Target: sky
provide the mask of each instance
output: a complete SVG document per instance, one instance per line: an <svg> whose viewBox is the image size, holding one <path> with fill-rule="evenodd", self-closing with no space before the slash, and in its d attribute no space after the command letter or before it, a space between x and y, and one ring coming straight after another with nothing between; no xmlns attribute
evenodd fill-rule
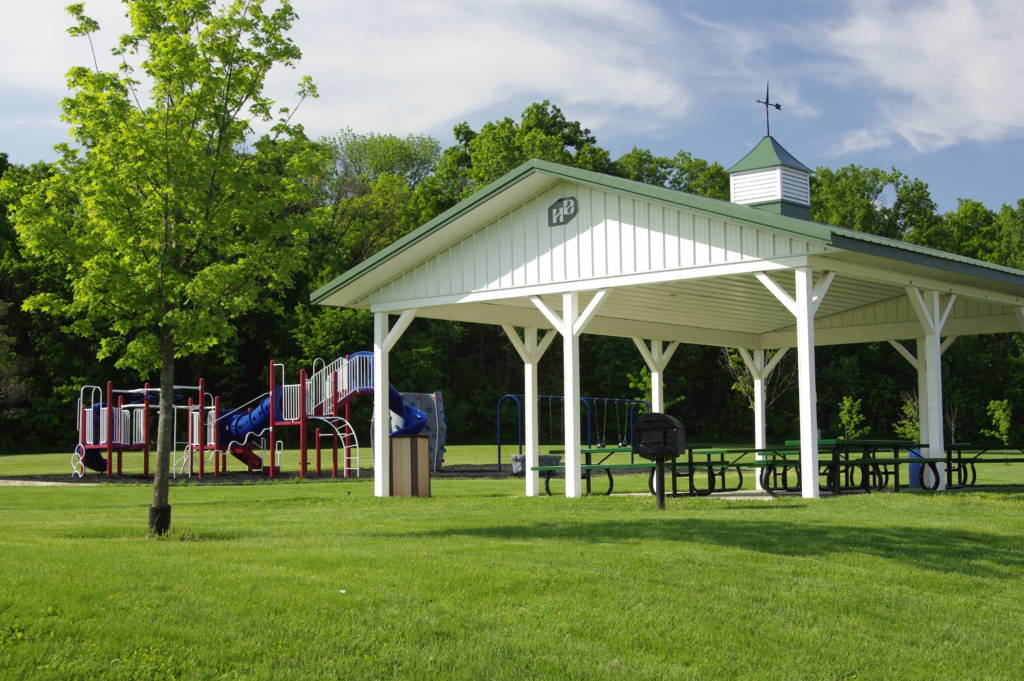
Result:
<svg viewBox="0 0 1024 681"><path fill-rule="evenodd" d="M586 127L616 156L638 146L668 157L682 150L729 167L765 135L763 97L766 80L782 110L771 112L772 135L807 166L838 168L850 164L896 169L927 182L941 212L955 209L959 197L979 200L994 209L1024 197L1024 1L1016 0L468 0L292 0L299 17L291 35L304 54L294 70L277 69L268 80L268 92L282 105L294 104L298 78L309 74L319 87L320 99L304 102L295 116L313 136L331 135L346 127L362 133L429 134L450 146L453 125L467 120L474 129L488 121L517 116L532 102L548 99ZM66 93L64 75L70 66L92 64L87 40L67 36L66 0L0 0L0 24L4 29L0 77L0 148L15 164L54 159L53 145L68 140L57 104ZM102 31L94 37L101 68L115 69L117 62L108 52L127 24L119 0L85 0L86 13L100 21Z"/></svg>

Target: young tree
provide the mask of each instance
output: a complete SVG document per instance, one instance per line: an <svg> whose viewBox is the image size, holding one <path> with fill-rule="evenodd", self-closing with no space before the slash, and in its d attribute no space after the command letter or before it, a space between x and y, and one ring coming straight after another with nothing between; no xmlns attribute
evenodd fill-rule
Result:
<svg viewBox="0 0 1024 681"><path fill-rule="evenodd" d="M866 419L862 412L862 399L855 399L850 396L843 396L839 406L839 421L842 432L841 438L849 440L861 438L870 433L870 426L862 425Z"/></svg>
<svg viewBox="0 0 1024 681"><path fill-rule="evenodd" d="M102 71L94 53L94 68L74 67L67 74L70 96L61 102L74 144L59 145L58 171L35 186L17 205L13 216L21 239L29 250L59 266L71 283L72 295L66 299L44 294L29 298L25 305L65 315L72 331L99 339L98 357L116 357L117 365L146 374L159 369L160 413L150 530L161 535L169 529L168 479L173 436L173 391L176 358L206 351L233 333L232 319L253 307L264 291L286 285L303 263L309 221L300 207L309 205L307 186L298 178L311 176L318 148L308 142L286 108L277 108L262 92L267 73L277 65L292 66L301 52L286 34L297 17L287 0L268 13L260 0L124 0L131 27L113 52L120 63L116 72ZM67 8L75 21L71 36L89 36L100 28L78 3ZM312 83L304 78L298 96L316 96ZM255 125L270 129L256 140ZM135 78L136 59L146 84Z"/></svg>
<svg viewBox="0 0 1024 681"><path fill-rule="evenodd" d="M981 434L995 438L1005 446L1009 445L1010 434L1012 422L1012 411L1008 400L1004 399L1002 400L992 400L988 403L986 411L990 418L992 425L991 429L985 428L981 429Z"/></svg>
<svg viewBox="0 0 1024 681"><path fill-rule="evenodd" d="M904 400L900 408L900 416L899 420L892 424L893 430L898 437L917 443L920 437L919 404L917 395L905 393L903 396Z"/></svg>

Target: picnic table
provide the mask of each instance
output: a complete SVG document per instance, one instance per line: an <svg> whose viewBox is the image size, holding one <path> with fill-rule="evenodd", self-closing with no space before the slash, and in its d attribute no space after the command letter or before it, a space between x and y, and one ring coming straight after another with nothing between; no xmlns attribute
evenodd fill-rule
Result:
<svg viewBox="0 0 1024 681"><path fill-rule="evenodd" d="M1007 449L1014 449L1024 455L1024 449L1017 447L1009 447L996 450L992 447L972 448L970 443L950 443L946 449L946 467L947 489L954 489L974 486L977 479L977 465L993 463L1024 463L1024 456L1015 456L1006 454ZM985 456L991 452L999 454Z"/></svg>
<svg viewBox="0 0 1024 681"><path fill-rule="evenodd" d="M701 443L688 446L684 461L679 457L665 462L671 474L671 496L704 496L716 491L735 491L743 488L743 468L764 468L774 475L786 475L785 470L794 465L793 462L767 459L760 461L743 459L751 454L764 453L778 454L779 449L711 449ZM620 463L608 462L614 454L632 453L632 449L624 447L581 448L583 459L580 468L587 495L592 492L592 474L596 471L602 471L607 475L608 485L605 495L614 492L614 472L637 472L650 471L648 482L649 489L654 493L654 463L632 461ZM545 492L550 495L550 480L560 473L564 473L564 463L533 466L532 470L542 473L545 480ZM678 483L680 478L688 478L686 491L680 491ZM734 485L729 485L726 475L731 472L735 473L737 479ZM706 473L704 485L698 484L695 473ZM564 455L564 449L552 449L550 455Z"/></svg>
<svg viewBox="0 0 1024 681"><path fill-rule="evenodd" d="M967 443L952 443L946 447L943 457L926 457L918 454L927 444L904 440L831 438L818 440L819 452L828 458L819 462L819 475L826 477L821 489L836 494L853 491L868 492L886 489L891 481L895 492L915 481L924 489L936 490L939 484L938 463L945 463L947 490L973 486L977 478L976 465L991 463L1024 463L1024 449L1015 447L1022 455L1008 455L1002 449L994 457L992 448L973 448ZM786 440L783 446L763 448L714 448L698 443L688 446L685 456L666 461L671 477L671 496L705 496L717 491L734 491L742 488L744 469L756 469L762 489L771 494L781 491L797 492L801 489L799 440ZM608 485L604 495L613 494L615 473L650 472L648 486L653 494L654 462L633 460L631 447L596 447L582 449L581 477L587 494L592 493L592 474L601 471L607 476ZM544 475L546 494L551 495L550 480L565 469L564 462L531 467ZM901 474L901 466L921 465L920 480L913 481ZM615 454L631 454L629 463L610 460ZM738 479L734 485L729 485L726 475L733 471ZM687 477L687 487L681 492L677 481ZM565 450L553 449L548 454L561 456ZM703 484L696 476L697 472L705 474ZM923 474L925 470L932 472L930 482Z"/></svg>
<svg viewBox="0 0 1024 681"><path fill-rule="evenodd" d="M946 462L946 456L926 457L915 454L929 445L908 440L863 439L844 439L834 438L818 440L819 451L830 455L827 461L819 462L819 474L826 476L826 484L822 489L837 494L847 491L857 491L868 492L887 488L891 476L893 480L894 490L898 492L901 486L900 469L902 465L920 464L923 470L930 470L933 479L927 484L922 473L921 486L927 489L937 489L940 479L936 463ZM799 445L800 440L788 440L786 445ZM908 454L901 456L901 449ZM911 456L912 449L917 451Z"/></svg>
<svg viewBox="0 0 1024 681"><path fill-rule="evenodd" d="M612 471L633 469L640 471L655 467L653 462L636 462L632 460L628 463L608 463L608 459L614 454L623 453L632 453L632 447L597 447L580 449L583 459L581 466L581 477L584 482L587 495L592 492L591 475L593 471L605 471L608 481L608 488L604 495L610 495L614 488L614 479ZM544 474L546 494L551 495L550 486L551 479L557 472L564 472L564 464L534 466L532 469ZM564 455L565 449L553 449L548 452L552 455ZM601 457L595 464L592 458L596 455Z"/></svg>

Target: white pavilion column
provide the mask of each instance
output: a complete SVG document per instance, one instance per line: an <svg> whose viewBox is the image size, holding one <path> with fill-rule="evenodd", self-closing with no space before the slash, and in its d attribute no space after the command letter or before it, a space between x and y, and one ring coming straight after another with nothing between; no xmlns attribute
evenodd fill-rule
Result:
<svg viewBox="0 0 1024 681"><path fill-rule="evenodd" d="M944 306L938 291L922 291L915 287L907 287L907 294L924 331L923 342L919 346L918 362L924 366L924 389L919 396L919 414L925 414L920 435L923 444L928 444L928 457L943 457L945 451L942 391L941 358L944 349L941 334L956 299L956 295L950 295ZM945 490L945 462L936 462L939 478L938 490Z"/></svg>
<svg viewBox="0 0 1024 681"><path fill-rule="evenodd" d="M755 449L767 449L766 424L766 384L771 373L787 352L789 348L780 348L769 358L767 351L763 350L749 350L745 348L737 348L752 379L754 399L754 441ZM759 474L755 479L755 487L758 491L763 490ZM760 453L755 455L758 461L764 458Z"/></svg>
<svg viewBox="0 0 1024 681"><path fill-rule="evenodd" d="M390 462L390 443L391 421L389 405L389 353L415 316L416 310L402 311L394 327L389 330L389 312L374 312L373 372L373 421L372 430L374 473L374 495L380 497L386 497L391 495Z"/></svg>
<svg viewBox="0 0 1024 681"><path fill-rule="evenodd" d="M649 347L645 340L636 337L631 338L644 359L647 366L651 373L651 408L654 413L663 413L665 404L664 395L664 371L679 345L678 341L667 342L651 339Z"/></svg>
<svg viewBox="0 0 1024 681"><path fill-rule="evenodd" d="M634 337L632 340L642 356L651 373L651 410L655 413L664 413L665 404L664 397L664 382L663 377L664 371L678 346L678 341L671 342L666 345L663 341L650 339L650 346L642 339ZM663 483L663 478L653 475L655 495L659 492L659 488Z"/></svg>
<svg viewBox="0 0 1024 681"><path fill-rule="evenodd" d="M800 426L801 494L802 498L815 498L820 495L819 486L818 441L814 329L813 288L812 273L809 268L797 268L795 272L796 286L795 293L797 309L796 317Z"/></svg>
<svg viewBox="0 0 1024 681"><path fill-rule="evenodd" d="M928 400L927 373L924 359L926 351L926 342L924 338L916 338L917 360L914 365L917 371L917 384L919 431L918 443L927 443L929 431L928 420Z"/></svg>
<svg viewBox="0 0 1024 681"><path fill-rule="evenodd" d="M562 335L563 339L564 421L565 493L566 497L582 497L581 467L581 449L579 367L579 336L606 296L607 289L598 290L583 312L579 312L579 295L576 291L562 294L562 315L558 317L538 296L531 297L532 302Z"/></svg>
<svg viewBox="0 0 1024 681"><path fill-rule="evenodd" d="M916 339L917 355L912 354L900 341L893 339L888 341L915 369L917 373L917 381L919 432L918 442L928 444L928 436L930 432L930 410L928 406L928 373L925 359L927 350L927 345L925 337ZM956 336L949 336L939 346L940 357L956 339Z"/></svg>
<svg viewBox="0 0 1024 681"><path fill-rule="evenodd" d="M554 338L556 331L550 330L546 331L544 336L538 343L538 329L525 327L522 339L514 326L502 324L502 326L524 364L524 424L525 456L525 496L537 496L539 492L539 473L531 469L537 465L539 449L538 404L538 363Z"/></svg>
<svg viewBox="0 0 1024 681"><path fill-rule="evenodd" d="M927 457L943 457L945 452L944 441L945 441L943 411L940 338L938 333L927 334L924 340L925 394L927 395L925 412L926 416L925 424L927 436L922 436L922 441L928 445ZM937 461L935 465L939 476L938 490L945 490L945 464Z"/></svg>
<svg viewBox="0 0 1024 681"><path fill-rule="evenodd" d="M767 274L762 272L754 275L796 318L796 344L797 350L800 424L801 480L802 498L816 498L820 496L818 474L818 441L814 328L814 316L835 276L835 272L827 272L815 285L811 267L795 267L795 300Z"/></svg>
<svg viewBox="0 0 1024 681"><path fill-rule="evenodd" d="M565 496L570 497L582 497L580 448L581 444L580 409L579 338L571 329L572 322L578 317L579 305L578 293L573 292L562 295L562 310L564 323L569 327L568 332L563 334L563 393L565 472Z"/></svg>

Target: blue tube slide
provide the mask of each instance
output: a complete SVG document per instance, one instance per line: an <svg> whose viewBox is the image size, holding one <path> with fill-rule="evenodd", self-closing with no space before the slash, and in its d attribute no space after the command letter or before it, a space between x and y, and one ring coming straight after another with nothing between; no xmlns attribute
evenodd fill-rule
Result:
<svg viewBox="0 0 1024 681"><path fill-rule="evenodd" d="M268 395L251 411L239 411L223 418L219 427L222 440L225 444L230 441L243 442L249 433L258 433L268 426L270 418L270 399ZM403 425L392 431L390 435L411 435L419 433L426 424L427 416L423 411L404 404L400 393L393 386L389 386L389 409L402 418ZM280 390L278 386L277 395L280 403Z"/></svg>
<svg viewBox="0 0 1024 681"><path fill-rule="evenodd" d="M391 436L410 435L414 435L420 432L426 424L427 416L423 411L407 405L403 401L401 395L394 386L389 385L389 409L400 416L403 420L403 425L390 433Z"/></svg>
<svg viewBox="0 0 1024 681"><path fill-rule="evenodd" d="M247 435L251 433L258 433L269 425L271 398L267 396L251 411L239 411L223 418L220 427L221 440L225 443L235 441L240 443L244 442Z"/></svg>

